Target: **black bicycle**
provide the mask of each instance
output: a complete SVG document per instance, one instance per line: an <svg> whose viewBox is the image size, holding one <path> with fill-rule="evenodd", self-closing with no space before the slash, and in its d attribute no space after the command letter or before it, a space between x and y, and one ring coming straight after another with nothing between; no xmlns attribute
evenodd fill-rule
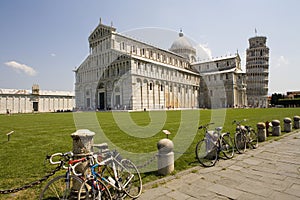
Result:
<svg viewBox="0 0 300 200"><path fill-rule="evenodd" d="M221 133L222 127L218 127L214 130L213 131L209 131L207 130L210 124L211 125L215 123L210 123L199 127L199 130L204 128L205 136L202 140L197 143L196 150L196 156L199 162L205 167L209 167L214 166L217 161L220 158L219 153L222 152L224 156L228 159L231 159L234 155L234 146L233 141L230 135L230 133Z"/></svg>
<svg viewBox="0 0 300 200"><path fill-rule="evenodd" d="M253 128L249 126L244 126L240 124L245 121L246 121L245 119L241 121L237 121L235 120L234 119L233 124L236 124L236 131L234 139L235 145L236 148L238 152L242 154L243 153L246 151L247 147L254 149L258 147L258 138L257 134Z"/></svg>

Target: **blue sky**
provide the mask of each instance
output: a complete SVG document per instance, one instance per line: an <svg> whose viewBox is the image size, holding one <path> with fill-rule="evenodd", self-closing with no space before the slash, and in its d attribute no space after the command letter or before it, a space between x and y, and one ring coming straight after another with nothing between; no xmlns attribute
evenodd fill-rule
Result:
<svg viewBox="0 0 300 200"><path fill-rule="evenodd" d="M267 36L267 44L270 49L270 60L269 93L296 90L300 90L300 68L299 49L300 41L299 37L300 29L300 1L296 0L213 0L154 0L150 1L136 0L91 0L87 1L77 0L0 0L0 88L7 88L30 89L33 83L39 84L41 89L48 90L74 90L74 74L72 70L80 65L88 54L88 37L91 31L98 25L100 16L103 23L110 25L112 21L118 32L126 32L130 30L151 27L177 32L182 28L185 35L197 43L204 45L211 50L213 58L234 53L238 50L245 64L245 52L248 46L248 38L255 36L255 27L259 35ZM150 38L144 38L142 33L139 38L151 43L157 43L157 41L165 41L161 34L154 35ZM164 49L170 47L171 43L161 44Z"/></svg>

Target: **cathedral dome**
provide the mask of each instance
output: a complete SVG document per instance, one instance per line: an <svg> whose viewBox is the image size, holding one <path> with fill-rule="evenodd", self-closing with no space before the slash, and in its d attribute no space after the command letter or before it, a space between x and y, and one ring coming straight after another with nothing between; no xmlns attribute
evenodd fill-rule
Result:
<svg viewBox="0 0 300 200"><path fill-rule="evenodd" d="M189 40L183 35L182 30L179 34L179 37L175 40L171 46L170 50L172 51L176 50L174 51L181 49L187 49L194 50L194 49Z"/></svg>
<svg viewBox="0 0 300 200"><path fill-rule="evenodd" d="M188 39L183 35L182 31L180 31L179 36L173 43L171 46L171 48L169 50L173 52L183 56L184 57L188 58L191 62L194 61L195 61L196 51L196 50L192 45Z"/></svg>

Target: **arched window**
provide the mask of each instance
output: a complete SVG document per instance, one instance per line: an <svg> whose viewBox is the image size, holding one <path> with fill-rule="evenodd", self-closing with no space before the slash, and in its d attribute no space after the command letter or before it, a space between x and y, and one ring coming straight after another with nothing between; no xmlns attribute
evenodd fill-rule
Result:
<svg viewBox="0 0 300 200"><path fill-rule="evenodd" d="M100 83L99 88L100 89L104 89L104 83Z"/></svg>
<svg viewBox="0 0 300 200"><path fill-rule="evenodd" d="M120 88L118 87L119 86L115 87L115 92L118 93L120 92Z"/></svg>

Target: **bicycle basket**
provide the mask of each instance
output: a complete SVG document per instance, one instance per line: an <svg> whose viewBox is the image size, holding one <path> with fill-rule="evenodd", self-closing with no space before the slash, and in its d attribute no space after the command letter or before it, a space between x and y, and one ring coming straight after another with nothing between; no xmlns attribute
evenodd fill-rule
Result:
<svg viewBox="0 0 300 200"><path fill-rule="evenodd" d="M215 143L217 142L219 136L217 132L215 131L207 131L205 136L206 136L207 139L209 139Z"/></svg>
<svg viewBox="0 0 300 200"><path fill-rule="evenodd" d="M244 127L246 126L239 126L241 127L236 127L236 131L246 131L248 130Z"/></svg>
<svg viewBox="0 0 300 200"><path fill-rule="evenodd" d="M212 151L217 142L218 138L218 133L214 131L207 131L206 134L206 152L208 153Z"/></svg>

